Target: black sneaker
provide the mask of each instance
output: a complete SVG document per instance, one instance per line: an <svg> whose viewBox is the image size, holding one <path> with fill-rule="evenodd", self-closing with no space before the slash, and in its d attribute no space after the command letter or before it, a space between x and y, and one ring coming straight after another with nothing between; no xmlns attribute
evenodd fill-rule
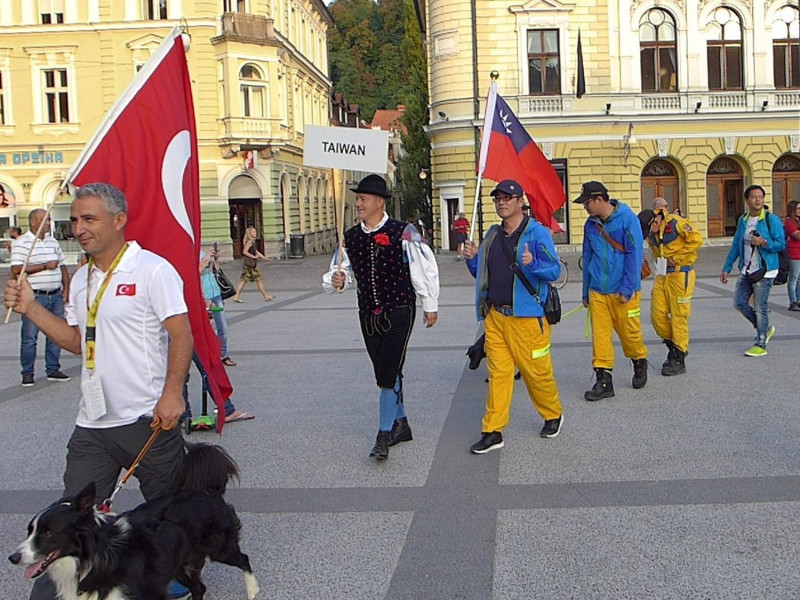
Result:
<svg viewBox="0 0 800 600"><path fill-rule="evenodd" d="M470 447L470 452L474 454L484 454L494 450L502 448L504 444L501 432L483 432L481 439Z"/></svg>
<svg viewBox="0 0 800 600"><path fill-rule="evenodd" d="M31 387L35 385L34 379L34 375L32 374L24 374L22 377L21 387Z"/></svg>
<svg viewBox="0 0 800 600"><path fill-rule="evenodd" d="M540 436L544 438L553 438L557 437L560 432L561 426L563 422L563 414L557 419L546 420L543 427L540 432Z"/></svg>
<svg viewBox="0 0 800 600"><path fill-rule="evenodd" d="M66 382L71 380L71 377L65 374L59 370L53 373L47 375L47 380L50 381Z"/></svg>

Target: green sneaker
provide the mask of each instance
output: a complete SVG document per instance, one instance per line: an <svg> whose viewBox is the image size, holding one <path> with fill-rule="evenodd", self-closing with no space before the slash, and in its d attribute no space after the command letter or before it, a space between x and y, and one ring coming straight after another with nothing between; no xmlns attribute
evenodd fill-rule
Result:
<svg viewBox="0 0 800 600"><path fill-rule="evenodd" d="M753 346L744 353L745 356L752 357L761 357L767 355L767 349L757 346Z"/></svg>
<svg viewBox="0 0 800 600"><path fill-rule="evenodd" d="M771 325L766 334L766 342L764 343L768 344L770 340L773 336L776 330L775 326Z"/></svg>

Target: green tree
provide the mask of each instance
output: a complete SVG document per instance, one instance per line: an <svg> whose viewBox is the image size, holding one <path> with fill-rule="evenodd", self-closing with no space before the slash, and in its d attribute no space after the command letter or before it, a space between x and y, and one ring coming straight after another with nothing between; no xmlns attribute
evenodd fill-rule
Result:
<svg viewBox="0 0 800 600"><path fill-rule="evenodd" d="M407 82L403 90L403 102L406 107L402 120L408 132L400 137L406 154L398 161L400 175L398 181L402 199L401 212L405 218L421 218L426 230L432 229L433 217L431 208L430 145L429 139L424 129L429 123L427 73L427 64L420 31L413 6L412 0L403 0L405 33L401 47L402 58L408 77ZM420 179L419 175L424 169L428 176L424 179Z"/></svg>

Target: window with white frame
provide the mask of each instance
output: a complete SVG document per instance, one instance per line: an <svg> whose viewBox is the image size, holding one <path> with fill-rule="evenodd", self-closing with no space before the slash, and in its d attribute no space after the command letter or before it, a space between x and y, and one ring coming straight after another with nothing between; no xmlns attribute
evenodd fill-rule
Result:
<svg viewBox="0 0 800 600"><path fill-rule="evenodd" d="M167 19L167 0L144 0L144 9L143 14L147 20L163 20Z"/></svg>
<svg viewBox="0 0 800 600"><path fill-rule="evenodd" d="M527 30L527 57L529 76L529 95L557 95L561 93L561 79L559 41L559 31L555 29L544 29L540 30Z"/></svg>
<svg viewBox="0 0 800 600"><path fill-rule="evenodd" d="M69 122L69 93L67 73L67 69L42 69L44 104L44 118L46 123L65 123Z"/></svg>
<svg viewBox="0 0 800 600"><path fill-rule="evenodd" d="M741 19L737 13L728 7L720 7L715 9L707 30L707 50L708 82L710 90L742 90L744 84L742 45L743 31Z"/></svg>
<svg viewBox="0 0 800 600"><path fill-rule="evenodd" d="M797 7L787 5L780 9L772 25L774 84L777 89L800 88L800 11Z"/></svg>
<svg viewBox="0 0 800 600"><path fill-rule="evenodd" d="M64 21L64 0L39 0L39 4L40 22L43 24L62 24Z"/></svg>
<svg viewBox="0 0 800 600"><path fill-rule="evenodd" d="M223 0L223 12L231 13L235 12L242 13L246 13L245 6L245 0Z"/></svg>
<svg viewBox="0 0 800 600"><path fill-rule="evenodd" d="M641 74L641 84L643 92L678 92L677 81L678 74L676 29L675 22L671 14L659 8L653 8L643 15L639 27Z"/></svg>
<svg viewBox="0 0 800 600"><path fill-rule="evenodd" d="M265 107L266 83L261 71L255 66L251 64L246 64L240 70L239 74L242 103L242 113L243 117L261 118L265 117L266 113Z"/></svg>

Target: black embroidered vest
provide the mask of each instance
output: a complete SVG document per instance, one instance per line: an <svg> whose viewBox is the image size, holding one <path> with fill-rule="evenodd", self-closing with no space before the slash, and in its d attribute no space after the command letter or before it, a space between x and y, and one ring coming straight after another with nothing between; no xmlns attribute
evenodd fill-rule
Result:
<svg viewBox="0 0 800 600"><path fill-rule="evenodd" d="M359 310L363 313L373 313L381 311L389 311L401 306L413 306L417 300L411 281L409 268L405 260L402 244L402 237L406 224L400 221L389 218L379 230L366 234L359 224L345 232L345 244L357 283L357 291ZM388 239L389 246L380 244Z"/></svg>

